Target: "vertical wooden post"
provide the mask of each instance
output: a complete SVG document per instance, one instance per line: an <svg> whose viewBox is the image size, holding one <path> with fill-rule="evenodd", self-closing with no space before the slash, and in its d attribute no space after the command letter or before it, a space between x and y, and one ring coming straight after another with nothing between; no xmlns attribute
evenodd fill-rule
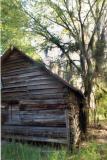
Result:
<svg viewBox="0 0 107 160"><path fill-rule="evenodd" d="M11 116L11 121L12 119L12 104L10 104L10 108Z"/></svg>
<svg viewBox="0 0 107 160"><path fill-rule="evenodd" d="M68 109L65 110L66 122L66 126L67 138L67 142L68 150L72 149L71 148L70 134L70 127L69 118Z"/></svg>

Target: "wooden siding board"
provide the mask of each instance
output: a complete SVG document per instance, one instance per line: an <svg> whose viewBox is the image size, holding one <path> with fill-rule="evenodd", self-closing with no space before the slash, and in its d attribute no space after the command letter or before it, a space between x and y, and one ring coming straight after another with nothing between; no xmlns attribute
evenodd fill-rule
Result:
<svg viewBox="0 0 107 160"><path fill-rule="evenodd" d="M61 139L57 139L53 138L55 139L46 137L45 138L43 137L39 137L27 136L28 137L23 136L19 136L15 135L17 136L13 135L15 136L11 135L13 136L9 135L3 135L5 136L2 135L3 138L8 139L21 140L32 141L41 142L45 142L56 143L63 144L67 144L67 143L66 139L63 139L59 138Z"/></svg>
<svg viewBox="0 0 107 160"><path fill-rule="evenodd" d="M9 134L17 135L34 136L48 137L52 138L50 137L56 138L60 138L58 137L63 138L65 137L66 139L66 132L65 128L61 127L42 127L26 126L15 126L17 125L13 126L6 125L2 126L2 133Z"/></svg>
<svg viewBox="0 0 107 160"><path fill-rule="evenodd" d="M66 129L67 137L67 141L68 149L71 149L71 142L70 139L71 141L70 136L70 126L69 117L69 113L68 109L65 110L66 120Z"/></svg>
<svg viewBox="0 0 107 160"><path fill-rule="evenodd" d="M35 142L38 137L38 142L41 138L42 139L44 143L44 138L46 142L51 142L52 138L57 143L66 144L66 129L65 114L64 110L60 109L57 108L57 109L36 110L29 111L25 110L19 111L16 109L12 110L12 114L11 116L11 111L9 111L10 115L10 117L8 121L3 125L2 126L2 137L9 138L11 137L13 140L13 138L17 139L17 137L23 140L25 139L23 138L24 136L26 140L29 140L29 136L31 138L30 140L34 141L33 137L34 138L35 136ZM36 122L29 124L30 120L34 120ZM27 119L27 124L26 122Z"/></svg>
<svg viewBox="0 0 107 160"><path fill-rule="evenodd" d="M27 66L29 67L22 69L24 68L20 68L15 70L8 70L6 73L6 75L5 74L5 72L3 72L3 69L5 69L5 65L3 68L2 66L2 73L6 76L12 76L13 74L13 76L16 75L23 74L24 73L28 73L34 70L34 71L40 69L42 68L38 66Z"/></svg>

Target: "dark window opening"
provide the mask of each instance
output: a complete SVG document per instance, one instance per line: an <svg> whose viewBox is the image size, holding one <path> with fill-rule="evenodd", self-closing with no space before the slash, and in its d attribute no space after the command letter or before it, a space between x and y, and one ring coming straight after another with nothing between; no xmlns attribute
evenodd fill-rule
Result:
<svg viewBox="0 0 107 160"><path fill-rule="evenodd" d="M25 106L21 105L20 104L19 111L25 111Z"/></svg>
<svg viewBox="0 0 107 160"><path fill-rule="evenodd" d="M1 107L1 124L4 124L8 119L8 106L6 104L2 104Z"/></svg>

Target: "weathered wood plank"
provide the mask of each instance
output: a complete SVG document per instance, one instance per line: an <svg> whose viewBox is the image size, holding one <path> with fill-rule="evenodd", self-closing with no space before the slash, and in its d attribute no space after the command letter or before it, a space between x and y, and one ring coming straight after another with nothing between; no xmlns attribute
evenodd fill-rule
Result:
<svg viewBox="0 0 107 160"><path fill-rule="evenodd" d="M13 78L11 79L18 78L24 78L28 77L29 79L29 76L31 80L31 77L34 78L32 77L37 78L34 76L39 76L41 78L45 77L46 79L46 77L51 78L53 77L51 77L47 74L43 73L45 72L37 71L33 71L35 72L26 73L17 75L16 77L16 75L14 76L3 77L4 80L9 79Z"/></svg>
<svg viewBox="0 0 107 160"><path fill-rule="evenodd" d="M64 127L59 127L61 128L57 127L42 127L26 126L9 126L3 125L2 128L2 133L9 134L13 134L13 135L17 134L17 135L19 134L20 135L39 136L41 135L41 137L51 137L55 138L62 137L60 138L65 137L66 137L66 131Z"/></svg>
<svg viewBox="0 0 107 160"><path fill-rule="evenodd" d="M3 87L2 93L13 93L20 92L18 93L22 92L26 93L27 92L27 88L25 87L26 88L22 87L24 88L18 88L8 89L4 89Z"/></svg>
<svg viewBox="0 0 107 160"><path fill-rule="evenodd" d="M62 95L64 94L60 93L58 94L54 95L56 94L48 95L41 95L43 94L33 95L32 97L32 94L30 95L27 94L28 97L26 98L27 100L29 96L29 99L33 100L38 99L36 100L41 100L54 99L59 99L66 100L66 98ZM6 95L9 96L6 98L9 99L10 99L14 96L15 100L17 98L22 98L22 99L24 98L20 96L22 96L26 97L26 95L22 94L18 94L17 97L15 93L14 95L12 93L11 96L9 92L9 95L7 94L4 94L4 97L2 93L2 98L5 98Z"/></svg>
<svg viewBox="0 0 107 160"><path fill-rule="evenodd" d="M11 139L9 138L13 139L22 140L30 141L43 142L47 142L56 143L63 144L67 144L67 140L65 139L60 139L62 138L56 139L45 137L40 137L26 136L27 137L23 136L17 136L13 135L15 136L11 135L5 135L3 136L2 134L2 138L7 139Z"/></svg>
<svg viewBox="0 0 107 160"><path fill-rule="evenodd" d="M2 97L2 100L11 100L9 101L14 100L19 100L20 102L21 99L25 100L29 98L31 100L35 100L35 99L39 100L43 100L54 99L52 100L56 99L60 99L61 101L65 100L66 102L66 98L63 97L62 92L61 94L60 92L61 96L57 94L52 96L53 95L46 95L48 96L43 95L45 97L42 97L42 95L38 95L37 96L30 94L32 95L22 93L16 94L18 93L12 94L14 93L10 94L12 93L3 93L1 97Z"/></svg>
<svg viewBox="0 0 107 160"><path fill-rule="evenodd" d="M37 69L41 70L41 66L27 66L29 67L22 69L24 68L20 68L15 70L8 70L8 72L3 72L3 68L5 68L5 65L2 69L2 75L7 76L5 77L19 75L19 74L30 73L28 72L39 70Z"/></svg>
<svg viewBox="0 0 107 160"><path fill-rule="evenodd" d="M65 116L63 115L54 115L56 114L52 115L53 114L49 115L51 114L41 115L39 115L35 114L37 115L31 114L23 114L19 113L20 118L23 122L24 120L27 121L31 121L31 120L36 122L37 120L37 122L40 121L41 122L42 121L46 121L46 122L50 120L51 121L56 120L56 121L60 120L64 121L65 120ZM12 115L12 116L13 121L16 117L16 115Z"/></svg>
<svg viewBox="0 0 107 160"><path fill-rule="evenodd" d="M66 132L65 127L57 128L59 127L43 127L29 126L15 126L17 125L11 126L12 125L8 126L10 125L4 125L3 124L2 129L11 130L13 130L17 128L17 129L21 130L25 130L25 129L29 132L31 131L29 130L36 131L50 131L55 132L55 131L60 133L61 132Z"/></svg>
<svg viewBox="0 0 107 160"><path fill-rule="evenodd" d="M55 100L51 99L47 99L49 100L23 100L25 101L21 100L20 103L20 104L25 105L29 105L42 104L65 104L65 101L61 99L53 99Z"/></svg>
<svg viewBox="0 0 107 160"><path fill-rule="evenodd" d="M66 122L66 129L67 137L67 141L68 149L71 149L71 145L70 132L70 126L69 117L69 113L68 109L65 110Z"/></svg>
<svg viewBox="0 0 107 160"><path fill-rule="evenodd" d="M5 66L7 65L4 66L6 67L1 69L5 71L7 70L7 72L10 68L14 69L18 69L22 67L26 67L29 66L29 63L23 62L24 63L20 63L16 65L9 65Z"/></svg>
<svg viewBox="0 0 107 160"><path fill-rule="evenodd" d="M31 100L32 98L32 100L36 99L40 100L40 99L44 100L45 99L66 99L63 94L64 93L60 93L56 94L46 94L48 95L43 94L33 95L33 98L31 93L31 96L29 96Z"/></svg>
<svg viewBox="0 0 107 160"><path fill-rule="evenodd" d="M11 89L13 90L9 89L8 90L6 89L7 90L3 89L2 92L3 93L14 93L14 94L19 92L20 95L20 92L25 92L26 94L28 90L30 92L28 93L32 95L35 94L33 95L40 94L48 94L53 93L53 94L57 93L66 92L66 90L59 88L60 89L56 88L51 88L43 89L45 88L37 89L31 89L27 90L27 88L22 88L22 91L19 87L19 90L17 87L15 90Z"/></svg>
<svg viewBox="0 0 107 160"><path fill-rule="evenodd" d="M14 81L12 78L12 81L9 82L7 78L6 82L5 80L3 80L4 88L3 86L4 89L22 87L26 87L24 86L28 87L27 86L31 87L35 87L40 85L43 86L44 84L44 86L48 85L51 86L55 86L55 89L57 85L58 86L62 88L63 88L63 85L54 81L55 80L48 79L40 81L41 80L34 80L36 81L29 80L31 81L23 80L19 79L18 81L18 79Z"/></svg>
<svg viewBox="0 0 107 160"><path fill-rule="evenodd" d="M2 78L3 81L6 85L6 83L10 85L11 84L23 83L24 85L24 82L29 82L29 79L21 78L19 78L15 76L13 78L12 76L9 80L9 78L5 79L5 77ZM35 84L41 81L40 80L40 79L36 77L37 78L30 78L30 83L28 84L32 83L36 83ZM43 78L42 76L42 81L40 82L47 81L53 81L53 78L51 77L45 77Z"/></svg>
<svg viewBox="0 0 107 160"><path fill-rule="evenodd" d="M9 93L14 92L27 92L28 90L27 91L27 86L22 86L24 87L17 87L15 88L14 86L11 90L11 88L7 88L3 87L2 93L4 93L9 92L7 93L11 92Z"/></svg>
<svg viewBox="0 0 107 160"><path fill-rule="evenodd" d="M44 126L65 126L65 119L64 110L58 109L48 110L50 109L44 110L39 110L41 109L37 110L28 111L24 110L26 111L20 111L16 109L13 107L11 113L11 109L9 112L8 110L8 118L6 122L5 123L5 124L16 125L25 125L30 124L28 125Z"/></svg>
<svg viewBox="0 0 107 160"><path fill-rule="evenodd" d="M23 60L19 59L21 60L10 61L12 62L9 61L3 65L4 70L5 69L8 69L8 67L13 67L17 65L24 64L29 64L27 63Z"/></svg>
<svg viewBox="0 0 107 160"><path fill-rule="evenodd" d="M44 101L40 100L42 101L38 100L36 101L33 103L34 102L30 103L26 104L28 103L22 103L23 105L30 106L35 106L36 107L38 105L47 105L50 104L48 105L59 104L57 105L64 104L62 105L66 104L64 101L60 100L59 101L55 100L51 101L52 100L46 100ZM12 97L13 98L8 99L10 98L6 99L6 98L1 99L3 100L4 103L4 101L7 102L13 101L13 102L16 101L16 102L20 100L21 99L16 98ZM24 95L23 98L25 98ZM12 99L14 98L14 100ZM44 106L43 108L45 108ZM27 98L26 97L26 99L27 99Z"/></svg>
<svg viewBox="0 0 107 160"><path fill-rule="evenodd" d="M27 125L31 126L46 127L65 127L66 125L64 120L59 120L51 119L43 120L45 119L40 120L36 119L38 120L22 120L16 119L14 120L8 121L3 124L7 125L11 125L12 127L12 125L23 126L29 126Z"/></svg>
<svg viewBox="0 0 107 160"><path fill-rule="evenodd" d="M60 109L56 108L58 109L53 109L41 110L37 110L39 111L33 110L34 111L30 110L32 111L27 111L25 107L25 110L23 110L19 111L23 114L35 114L33 115L38 114L57 114L61 115L64 114L64 110ZM14 111L17 112L17 110Z"/></svg>
<svg viewBox="0 0 107 160"><path fill-rule="evenodd" d="M29 86L28 84L28 88L27 86L28 90L39 90L44 89L42 90L49 89L61 89L62 88L63 90L63 86L59 85L60 84L56 85L58 84L54 85L55 84L52 85L49 84L45 85L35 85L37 86L33 85L35 86Z"/></svg>
<svg viewBox="0 0 107 160"><path fill-rule="evenodd" d="M30 80L37 80L41 81L39 80L49 79L47 80L51 79L52 81L52 77L48 76L49 75L45 76L47 75L41 75L40 73L40 75L36 72L34 73L33 73L22 75L24 74L17 76L13 76L5 77L5 75L2 79L2 80L13 81L15 82L16 80L18 83L18 80L20 80L19 83L21 81L26 79L27 77L27 82ZM36 75L36 73L37 73L37 74ZM36 78L36 76L37 76L37 77Z"/></svg>
<svg viewBox="0 0 107 160"><path fill-rule="evenodd" d="M39 87L43 88L41 87L45 88L46 86L46 89L48 85L50 87L59 88L57 87L63 88L63 85L56 83L53 81L46 82L42 82L42 83L38 81L38 83L29 83L31 82L27 83L25 80L25 83L21 84L20 83L15 85L16 84L12 85L4 86L3 89L7 89L14 88L12 89L19 87L17 88L21 87L20 88L26 87L29 89L30 88L31 90L31 88L35 89L39 89ZM28 86L29 87L27 87L27 86Z"/></svg>
<svg viewBox="0 0 107 160"><path fill-rule="evenodd" d="M14 64L14 65L18 63L24 63L22 62L26 63L24 59L18 58L14 58L12 59L7 60L9 61L4 62L3 66L10 65L10 64Z"/></svg>

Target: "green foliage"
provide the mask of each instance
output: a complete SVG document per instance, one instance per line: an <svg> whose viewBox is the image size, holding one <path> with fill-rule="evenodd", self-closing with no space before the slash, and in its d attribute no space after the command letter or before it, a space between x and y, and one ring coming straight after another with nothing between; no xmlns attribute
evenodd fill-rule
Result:
<svg viewBox="0 0 107 160"><path fill-rule="evenodd" d="M100 75L104 72L104 70L103 72L104 66L102 65L106 64L105 56L107 56L107 53L104 51L106 47L106 42L104 34L104 30L103 29L101 35L100 39L97 40L96 45L95 54L94 52L95 55L94 56L96 63L96 72L100 73Z"/></svg>
<svg viewBox="0 0 107 160"><path fill-rule="evenodd" d="M97 116L99 116L103 118L103 119L107 118L107 84L105 83L103 79L102 78L102 82L101 80L99 81L98 82L98 83L95 94L96 103L97 111L96 109L97 113Z"/></svg>
<svg viewBox="0 0 107 160"><path fill-rule="evenodd" d="M36 147L38 146L33 146L26 144L15 143L7 144L2 147L2 159L9 160L99 160L101 159L106 160L107 158L107 151L106 153L107 144L97 144L94 142L89 142L88 145L83 148L82 147L79 151L77 150L76 150L72 153L68 153L66 149L64 148L60 149L56 149L48 146Z"/></svg>
<svg viewBox="0 0 107 160"><path fill-rule="evenodd" d="M100 160L101 159L106 160L107 156L106 150L107 144L102 144L98 145L98 144L94 142L90 142L92 143L89 143L89 145L85 147L86 148L80 150L80 154L75 156L76 157L72 160L78 160L76 159L85 160Z"/></svg>
<svg viewBox="0 0 107 160"><path fill-rule="evenodd" d="M23 31L22 27L23 28L25 23L24 22L25 16L20 9L22 8L18 8L20 7L16 5L18 4L18 5L21 4L17 1L17 4L14 2L16 2L16 1L4 0L3 0L1 4L2 5L1 10L2 16L1 14L2 26L2 30L1 34L2 34L1 38L2 46L3 49L7 47L9 45L13 43L14 46L16 41L17 42L19 39L20 41L19 43L21 43L22 36L23 38L24 34L23 36Z"/></svg>
<svg viewBox="0 0 107 160"><path fill-rule="evenodd" d="M102 96L99 101L97 105L98 105L97 108L97 113L98 115L102 115L103 118L107 118L107 94L102 94ZM100 93L100 95L101 95L101 94Z"/></svg>
<svg viewBox="0 0 107 160"><path fill-rule="evenodd" d="M23 10L22 5L20 0L2 0L1 3L1 23L2 21L1 28L1 51L3 52L11 46L13 46L13 45L20 48L21 49L25 52L29 54L30 55L32 55L32 53L35 53L35 49L32 45L31 42L32 38L31 33L29 27L29 18ZM38 55L37 58L40 58Z"/></svg>

